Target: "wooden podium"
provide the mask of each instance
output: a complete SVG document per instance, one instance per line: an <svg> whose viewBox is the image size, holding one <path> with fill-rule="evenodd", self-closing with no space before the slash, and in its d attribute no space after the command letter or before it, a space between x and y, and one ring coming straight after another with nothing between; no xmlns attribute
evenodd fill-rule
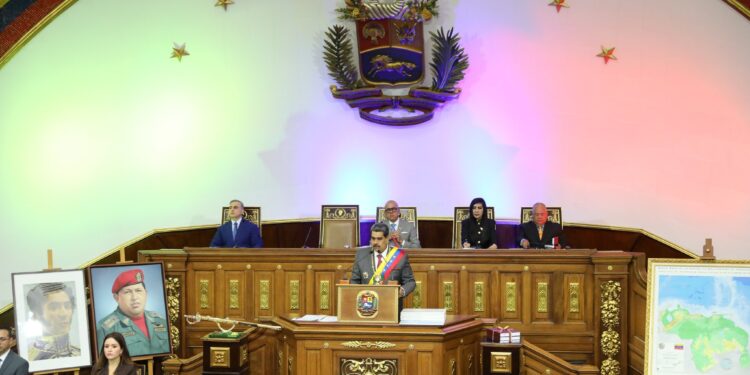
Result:
<svg viewBox="0 0 750 375"><path fill-rule="evenodd" d="M336 285L338 293L337 314L337 321L343 323L380 324L398 324L399 320L398 302L400 286L396 284L380 285L352 284L346 284L342 283Z"/></svg>
<svg viewBox="0 0 750 375"><path fill-rule="evenodd" d="M203 374L242 375L249 374L249 358L248 343L249 333L254 329L249 329L243 332L233 332L229 337L216 337L217 335L212 333L202 337L203 345Z"/></svg>
<svg viewBox="0 0 750 375"><path fill-rule="evenodd" d="M480 373L480 358L479 341L482 336L482 321L473 315L453 316L449 314L443 326L416 326L385 324L302 322L283 317L273 319L274 323L281 326L282 330L277 336L276 349L278 353L278 373L284 375L302 374L309 375L348 375L368 373L391 375L475 375Z"/></svg>

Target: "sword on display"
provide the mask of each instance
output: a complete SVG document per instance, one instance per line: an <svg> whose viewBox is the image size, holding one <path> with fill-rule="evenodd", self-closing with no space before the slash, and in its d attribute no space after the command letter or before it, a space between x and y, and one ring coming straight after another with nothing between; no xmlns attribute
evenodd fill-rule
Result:
<svg viewBox="0 0 750 375"><path fill-rule="evenodd" d="M244 321L236 320L225 318L218 318L207 315L202 315L198 313L194 315L184 315L187 323L191 325L196 324L202 321L208 321L216 323L219 329L223 332L228 332L232 330L236 325L242 325L254 327L263 328L279 331L282 330L280 326L271 325L259 323L255 323ZM230 328L226 329L221 326L221 324L229 324L233 325Z"/></svg>

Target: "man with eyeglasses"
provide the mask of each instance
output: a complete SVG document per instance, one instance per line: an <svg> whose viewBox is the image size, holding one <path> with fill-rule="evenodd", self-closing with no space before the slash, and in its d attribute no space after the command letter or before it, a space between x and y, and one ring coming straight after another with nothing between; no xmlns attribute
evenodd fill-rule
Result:
<svg viewBox="0 0 750 375"><path fill-rule="evenodd" d="M23 358L19 356L14 352L9 349L15 345L15 336L10 328L2 326L4 327L0 327L0 374L5 375L28 375L29 363Z"/></svg>
<svg viewBox="0 0 750 375"><path fill-rule="evenodd" d="M124 336L130 355L134 357L138 356L171 353L167 322L158 312L146 310L147 294L143 270L135 268L125 271L119 274L113 282L112 291L113 297L118 305L117 309L97 322L97 338L99 350L101 350L105 336L112 332L119 332Z"/></svg>
<svg viewBox="0 0 750 375"><path fill-rule="evenodd" d="M244 204L240 201L236 199L229 202L229 214L230 220L220 226L211 242L210 247L221 248L263 248L263 243L258 226L243 217L244 210Z"/></svg>
<svg viewBox="0 0 750 375"><path fill-rule="evenodd" d="M397 202L393 200L390 200L385 203L384 209L385 213L384 218L381 222L389 227L389 241L401 248L421 248L421 246L416 226L412 223L400 217L400 209Z"/></svg>

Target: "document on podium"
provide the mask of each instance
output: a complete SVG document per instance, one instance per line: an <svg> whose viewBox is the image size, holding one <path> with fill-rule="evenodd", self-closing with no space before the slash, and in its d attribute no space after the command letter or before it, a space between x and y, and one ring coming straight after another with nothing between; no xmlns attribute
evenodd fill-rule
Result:
<svg viewBox="0 0 750 375"><path fill-rule="evenodd" d="M445 324L446 318L446 309L421 309L410 308L402 310L401 317L400 325L420 325L441 326Z"/></svg>
<svg viewBox="0 0 750 375"><path fill-rule="evenodd" d="M298 317L291 319L295 321L306 322L334 322L338 321L336 316L321 315L313 315L309 314L301 317Z"/></svg>

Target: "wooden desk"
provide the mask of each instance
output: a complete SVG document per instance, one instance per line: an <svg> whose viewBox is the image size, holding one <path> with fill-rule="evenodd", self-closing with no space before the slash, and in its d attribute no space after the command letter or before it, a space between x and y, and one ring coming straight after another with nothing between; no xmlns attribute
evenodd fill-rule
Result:
<svg viewBox="0 0 750 375"><path fill-rule="evenodd" d="M604 288L612 288L614 297L609 303L617 306L620 319L614 344L618 349L613 359L618 361L621 373L642 371L645 327L646 287L645 257L641 254L587 250L485 250L407 249L416 281L416 288L404 301L404 307L444 308L452 315L475 315L521 331L524 339L566 360L599 365L607 358L601 350L605 328L601 319ZM181 358L191 357L203 349L200 337L216 329L212 324L204 322L188 327L180 316L195 313L248 321L272 320L282 316L301 316L307 314L336 315L336 300L335 283L349 274L356 249L232 249L186 248L182 250L140 251L139 261L161 261L165 263L168 304L177 352Z"/></svg>
<svg viewBox="0 0 750 375"><path fill-rule="evenodd" d="M479 373L479 343L482 337L482 321L471 315L448 316L445 326L438 327L391 325L376 326L341 323L297 322L285 317L276 318L272 321L282 327L282 331L276 335L279 361L282 366L280 374L290 375L294 374L317 375L339 374L344 375L366 373L379 367L377 374L402 374L447 375L458 374L473 375Z"/></svg>

